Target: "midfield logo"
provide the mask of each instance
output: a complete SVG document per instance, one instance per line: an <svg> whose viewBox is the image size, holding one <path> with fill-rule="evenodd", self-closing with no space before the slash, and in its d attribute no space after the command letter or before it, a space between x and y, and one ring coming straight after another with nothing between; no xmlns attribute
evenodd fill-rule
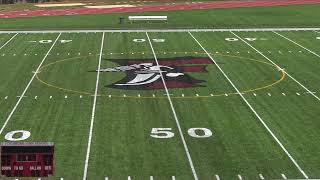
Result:
<svg viewBox="0 0 320 180"><path fill-rule="evenodd" d="M115 83L107 86L111 88L133 90L145 90L164 89L164 88L160 72L161 71L166 84L168 88L182 88L201 87L205 86L200 84L206 81L202 80L197 80L186 73L207 73L206 66L213 63L209 58L195 57L180 57L182 58L162 59L158 59L159 65L158 67L154 59L138 60L109 60L120 65L116 67L110 68L100 69L100 72L125 72L127 76Z"/></svg>

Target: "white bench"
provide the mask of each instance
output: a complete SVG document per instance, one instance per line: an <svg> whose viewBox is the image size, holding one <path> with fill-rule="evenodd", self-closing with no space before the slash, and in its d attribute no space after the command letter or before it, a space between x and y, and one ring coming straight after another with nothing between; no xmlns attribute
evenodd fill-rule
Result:
<svg viewBox="0 0 320 180"><path fill-rule="evenodd" d="M128 17L129 21L133 22L136 21L167 21L167 16L130 16Z"/></svg>

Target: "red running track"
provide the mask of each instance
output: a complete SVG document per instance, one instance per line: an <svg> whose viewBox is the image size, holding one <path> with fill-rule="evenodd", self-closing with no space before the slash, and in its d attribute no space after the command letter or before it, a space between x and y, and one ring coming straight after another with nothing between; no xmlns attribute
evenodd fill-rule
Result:
<svg viewBox="0 0 320 180"><path fill-rule="evenodd" d="M134 7L112 8L84 8L66 9L44 10L31 10L6 12L0 13L0 18L9 18L26 17L49 16L75 15L96 14L122 13L131 12L141 12L164 11L189 10L196 9L209 9L228 8L245 7L272 6L287 5L310 4L320 4L320 0L249 0L247 1L220 1L216 2L196 3L184 3L157 5L145 5Z"/></svg>

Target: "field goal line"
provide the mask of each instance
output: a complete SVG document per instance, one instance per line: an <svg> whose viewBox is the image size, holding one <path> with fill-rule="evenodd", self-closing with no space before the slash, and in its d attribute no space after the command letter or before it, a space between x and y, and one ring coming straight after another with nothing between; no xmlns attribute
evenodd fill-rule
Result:
<svg viewBox="0 0 320 180"><path fill-rule="evenodd" d="M299 27L297 28L210 28L198 28L172 29L109 29L103 30L105 29L89 30L91 29L85 30L71 30L73 29L67 30L16 30L12 31L0 30L0 34L15 33L87 33L108 32L228 32L232 31L239 32L262 32L283 31L320 31L320 27L318 28L305 28Z"/></svg>

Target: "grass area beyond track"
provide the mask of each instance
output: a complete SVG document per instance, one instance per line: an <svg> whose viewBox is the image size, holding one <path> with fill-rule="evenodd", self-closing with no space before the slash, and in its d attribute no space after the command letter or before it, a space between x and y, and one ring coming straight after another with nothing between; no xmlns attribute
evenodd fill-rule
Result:
<svg viewBox="0 0 320 180"><path fill-rule="evenodd" d="M260 27L318 27L319 25L320 13L313 13L318 11L320 5L290 5L288 6L263 7L247 8L217 9L207 10L169 11L171 12L149 12L139 13L139 15L168 15L168 23L131 23L119 24L119 18L124 17L126 18L130 15L137 15L137 13L117 13L111 14L89 15L60 16L50 17L37 17L27 18L1 19L0 24L0 29L24 29L22 30L31 29L110 29L139 28L141 29L150 28L223 28Z"/></svg>

